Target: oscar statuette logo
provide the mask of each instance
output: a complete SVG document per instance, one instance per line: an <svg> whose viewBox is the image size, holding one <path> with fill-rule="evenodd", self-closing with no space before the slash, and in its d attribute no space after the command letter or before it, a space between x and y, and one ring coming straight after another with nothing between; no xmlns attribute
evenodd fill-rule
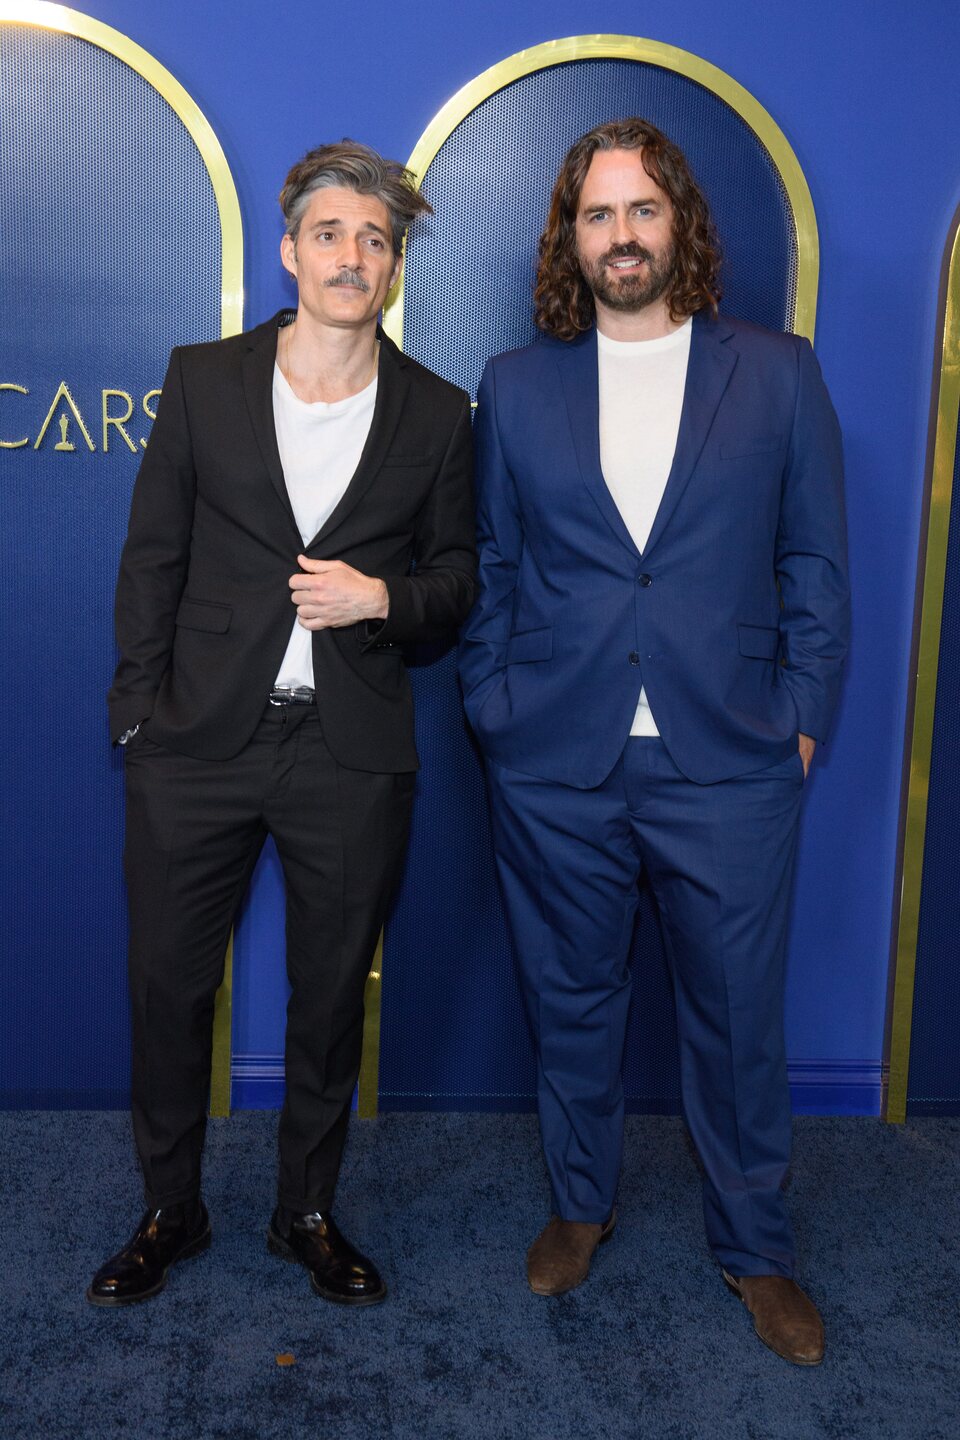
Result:
<svg viewBox="0 0 960 1440"><path fill-rule="evenodd" d="M62 414L58 423L60 428L61 438L54 448L58 451L74 452L76 447L68 440L67 435L69 424L69 420L67 414Z"/></svg>

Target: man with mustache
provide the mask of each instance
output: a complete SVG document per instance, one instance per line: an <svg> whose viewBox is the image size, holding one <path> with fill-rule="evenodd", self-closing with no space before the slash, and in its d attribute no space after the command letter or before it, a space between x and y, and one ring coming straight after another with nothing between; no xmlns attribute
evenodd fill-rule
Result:
<svg viewBox="0 0 960 1440"><path fill-rule="evenodd" d="M439 637L459 624L473 599L475 566L469 397L400 353L378 326L378 315L400 271L403 233L429 207L402 166L347 140L312 150L289 173L280 197L286 227L280 257L298 287L298 305L242 336L173 351L152 436L137 479L117 590L116 621L120 658L109 700L112 736L124 749L127 808L125 863L130 911L129 973L133 1023L132 1109L147 1209L131 1240L97 1272L86 1295L96 1305L120 1306L143 1300L163 1289L170 1266L207 1248L212 1234L200 1190L214 1003L230 927L265 838L273 835L285 876L287 921L286 1097L280 1121L278 1202L267 1232L270 1251L305 1266L316 1294L341 1304L371 1305L387 1293L376 1267L340 1233L331 1211L361 1051L364 984L404 853L417 768L411 696L400 646Z"/></svg>
<svg viewBox="0 0 960 1440"><path fill-rule="evenodd" d="M801 792L816 744L828 734L847 641L848 607L840 441L836 419L809 343L718 316L717 253L706 204L680 151L653 125L634 119L599 126L573 145L557 180L540 249L536 302L541 344L490 361L480 385L477 424L480 594L461 641L461 669L467 712L486 757L498 868L537 1050L539 1113L555 1213L527 1254L529 1284L538 1294L559 1295L584 1281L594 1252L613 1232L623 1129L622 1059L630 989L627 961L642 869L657 900L676 996L684 1111L702 1162L706 1235L728 1283L751 1310L759 1337L794 1364L816 1364L823 1355L823 1328L814 1305L794 1281L794 1247L781 1189L789 1161L791 1117L783 1038L784 946Z"/></svg>

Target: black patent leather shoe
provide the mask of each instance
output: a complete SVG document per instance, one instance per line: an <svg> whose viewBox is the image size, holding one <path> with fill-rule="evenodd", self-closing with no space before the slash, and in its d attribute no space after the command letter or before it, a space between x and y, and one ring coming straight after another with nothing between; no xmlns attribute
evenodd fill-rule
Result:
<svg viewBox="0 0 960 1440"><path fill-rule="evenodd" d="M374 1264L353 1247L339 1231L331 1215L315 1213L292 1215L279 1206L272 1216L267 1234L268 1250L281 1258L301 1264L307 1269L314 1292L326 1300L347 1305L369 1305L383 1301L388 1291Z"/></svg>
<svg viewBox="0 0 960 1440"><path fill-rule="evenodd" d="M170 1267L177 1262L199 1254L210 1246L211 1234L208 1213L202 1201L147 1210L129 1243L98 1270L86 1292L86 1298L96 1306L117 1306L136 1303L154 1296L164 1288Z"/></svg>

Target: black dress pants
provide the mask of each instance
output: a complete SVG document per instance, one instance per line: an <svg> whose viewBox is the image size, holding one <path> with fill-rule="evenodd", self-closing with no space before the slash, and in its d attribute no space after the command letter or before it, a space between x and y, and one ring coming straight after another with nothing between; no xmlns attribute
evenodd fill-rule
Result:
<svg viewBox="0 0 960 1440"><path fill-rule="evenodd" d="M124 858L130 913L129 973L133 1032L132 1106L134 1133L150 1208L190 1200L198 1194L209 1093L214 996L222 978L226 945L233 919L267 834L275 840L286 883L287 973L291 987L286 1030L286 1097L279 1128L279 1202L297 1212L330 1210L361 1058L364 985L406 847L415 776L354 771L341 767L326 748L316 710L312 707L268 708L252 740L238 756L224 762L175 754L140 732L126 746L126 840Z"/></svg>

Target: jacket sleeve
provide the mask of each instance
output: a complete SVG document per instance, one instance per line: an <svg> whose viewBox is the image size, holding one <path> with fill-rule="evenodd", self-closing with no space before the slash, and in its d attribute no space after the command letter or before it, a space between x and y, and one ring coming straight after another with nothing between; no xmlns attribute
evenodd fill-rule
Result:
<svg viewBox="0 0 960 1440"><path fill-rule="evenodd" d="M776 553L776 568L782 603L780 627L784 658L782 679L794 701L799 731L821 741L826 737L837 702L841 672L849 638L849 595L841 438L838 422L809 341L798 341L798 380L794 420L783 484Z"/></svg>
<svg viewBox="0 0 960 1440"><path fill-rule="evenodd" d="M414 572L407 576L383 576L389 598L388 616L382 623L368 622L363 649L437 639L458 627L468 613L475 593L476 559L470 405L465 395L439 468L417 518L413 547Z"/></svg>
<svg viewBox="0 0 960 1440"><path fill-rule="evenodd" d="M480 558L477 601L463 631L459 652L459 669L467 715L473 725L485 700L505 670L507 646L513 627L514 601L523 542L522 524L514 482L502 450L497 411L495 369L492 361L487 364L480 385L474 435L477 466L477 534Z"/></svg>
<svg viewBox="0 0 960 1440"><path fill-rule="evenodd" d="M149 718L172 651L176 613L186 581L196 494L196 477L184 396L180 353L172 351L152 431L135 483L127 537L122 552L115 601L115 628L120 657L108 698L111 738L114 742L128 729Z"/></svg>

